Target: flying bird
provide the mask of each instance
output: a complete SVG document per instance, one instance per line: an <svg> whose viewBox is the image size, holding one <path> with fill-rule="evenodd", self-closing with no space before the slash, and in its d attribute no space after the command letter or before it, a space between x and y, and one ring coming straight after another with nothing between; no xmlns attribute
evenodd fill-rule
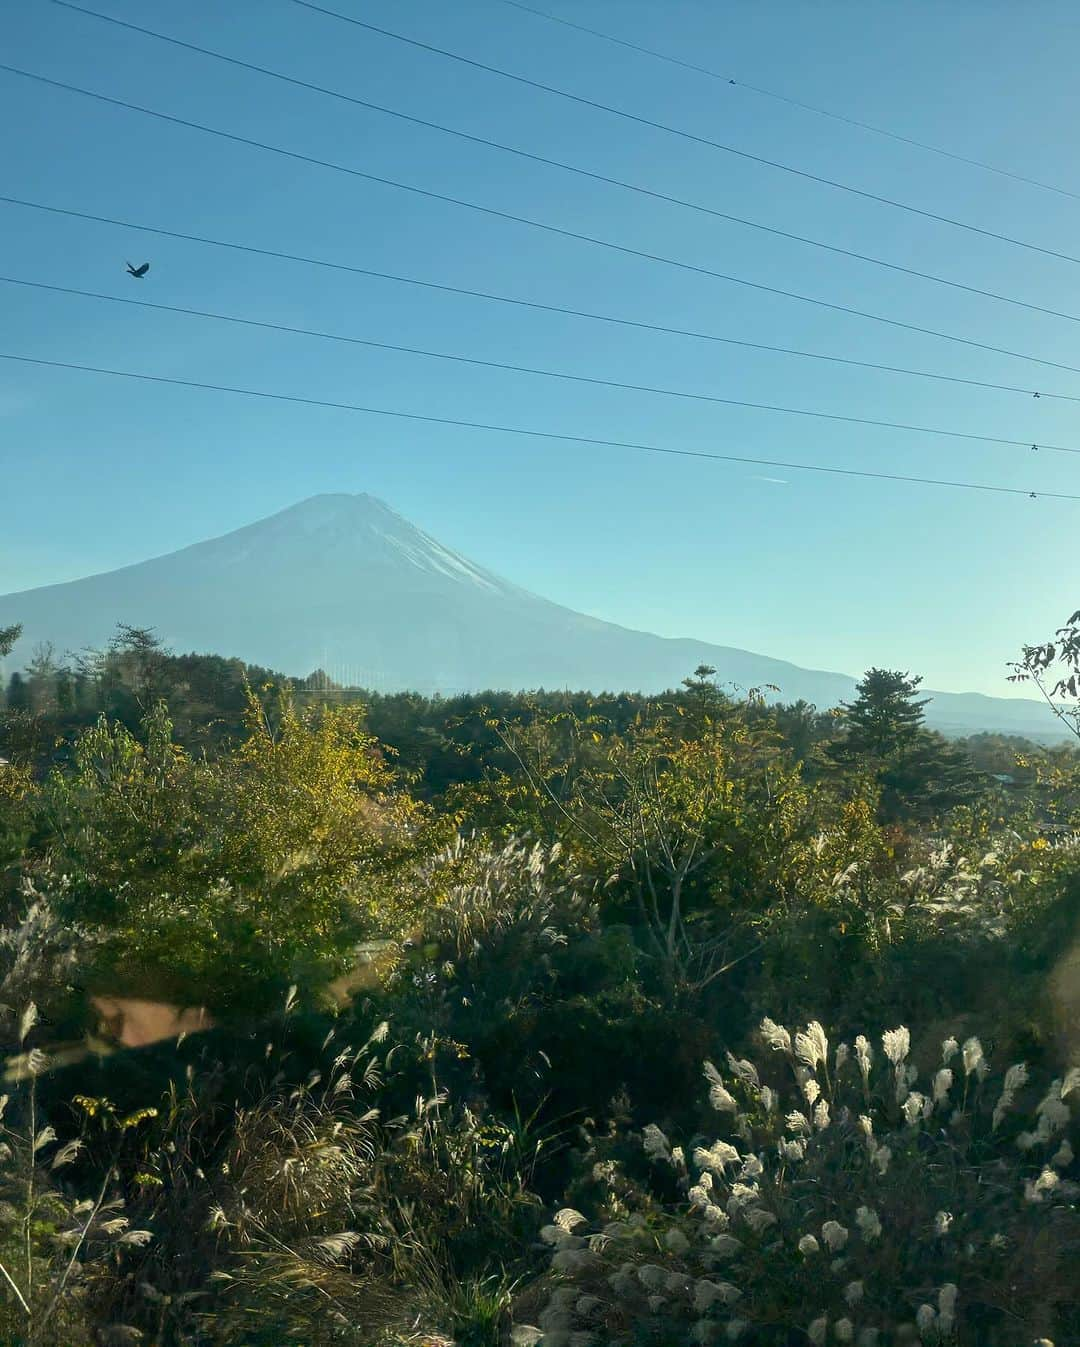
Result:
<svg viewBox="0 0 1080 1347"><path fill-rule="evenodd" d="M130 275L135 278L140 279L144 278L150 268L150 262L145 262L136 268L129 262L127 262L127 270Z"/></svg>

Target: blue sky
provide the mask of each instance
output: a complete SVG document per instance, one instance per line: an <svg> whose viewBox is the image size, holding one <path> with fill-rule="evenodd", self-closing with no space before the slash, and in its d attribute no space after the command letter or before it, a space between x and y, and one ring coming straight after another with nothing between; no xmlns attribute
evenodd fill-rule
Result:
<svg viewBox="0 0 1080 1347"><path fill-rule="evenodd" d="M529 440L0 362L0 593L110 569L231 529L321 491L369 491L468 556L553 599L631 626L740 646L812 666L857 672L873 663L923 672L928 686L1009 694L1003 667L1022 641L1040 638L1077 607L1075 549L1080 503L971 493ZM648 263L186 130L0 73L5 191L58 206L654 323L1079 395L1080 378ZM1080 405L911 379L585 322L0 205L4 275L605 378L1080 447ZM908 278L453 139L179 50L50 4L9 0L4 59L17 66L302 152L674 258L1075 365L1077 324ZM7 352L475 420L726 453L1080 493L1080 459L563 383L0 285L1 347ZM525 88L277 0L98 1L106 12L326 86L772 225L1080 315L1080 266L970 235ZM717 5L700 0L549 0L553 11L784 93L1080 192L1074 160L1080 15L1073 4L791 3ZM336 7L411 36L820 174L1066 252L1079 252L1080 203L919 151L609 45L492 0L338 1ZM125 277L124 259L153 262L145 283Z"/></svg>

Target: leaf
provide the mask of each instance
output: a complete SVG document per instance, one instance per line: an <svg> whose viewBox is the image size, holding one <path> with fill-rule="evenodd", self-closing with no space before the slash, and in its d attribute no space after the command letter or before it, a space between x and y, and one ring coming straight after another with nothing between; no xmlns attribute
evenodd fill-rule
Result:
<svg viewBox="0 0 1080 1347"><path fill-rule="evenodd" d="M111 1107L106 1100L75 1094L72 1101L89 1116L93 1117L103 1111L111 1111Z"/></svg>
<svg viewBox="0 0 1080 1347"><path fill-rule="evenodd" d="M30 1002L23 1011L20 1021L19 1032L19 1041L20 1045L24 1043L26 1038L38 1021L38 1012L35 1002Z"/></svg>
<svg viewBox="0 0 1080 1347"><path fill-rule="evenodd" d="M120 1121L119 1125L122 1129L127 1130L138 1125L141 1122L149 1118L154 1118L158 1116L158 1109L154 1107L145 1107L134 1112Z"/></svg>

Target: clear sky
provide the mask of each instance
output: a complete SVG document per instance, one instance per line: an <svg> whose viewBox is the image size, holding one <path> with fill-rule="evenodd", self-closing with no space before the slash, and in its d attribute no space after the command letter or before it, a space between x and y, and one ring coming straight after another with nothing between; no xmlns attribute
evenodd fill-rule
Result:
<svg viewBox="0 0 1080 1347"><path fill-rule="evenodd" d="M873 663L923 672L928 686L1009 694L1003 667L1022 641L1040 639L1078 606L1076 551L1080 505L708 462L455 429L0 362L0 593L110 569L232 529L321 491L369 491L469 557L550 598L627 625L747 648L813 666L856 673ZM727 336L1080 395L1079 377L682 272L176 127L0 72L2 191L49 204L462 286ZM5 0L5 61L71 83L374 173L678 259L1067 364L1080 365L1078 324L882 270L484 148L270 80L37 0ZM613 327L0 205L3 275L622 381L1080 447L1080 404L975 389ZM1080 458L564 383L36 291L0 284L0 349L10 353L612 439L1080 494ZM526 88L278 0L97 0L107 13L376 102L768 224L1080 316L1080 267L922 219ZM732 76L1080 192L1074 137L1080 120L1080 12L1072 2L713 3L709 0L548 0L550 10ZM793 165L1060 251L1080 254L1080 200L1027 187L630 52L492 0L339 0L332 7L469 56ZM125 276L124 260L153 263L143 283Z"/></svg>

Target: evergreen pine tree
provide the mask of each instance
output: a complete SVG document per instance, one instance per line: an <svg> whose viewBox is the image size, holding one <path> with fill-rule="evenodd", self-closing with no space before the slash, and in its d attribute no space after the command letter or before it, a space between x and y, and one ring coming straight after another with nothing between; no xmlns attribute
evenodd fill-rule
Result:
<svg viewBox="0 0 1080 1347"><path fill-rule="evenodd" d="M934 816L973 799L978 790L978 777L967 754L924 726L924 709L929 699L917 697L921 676L873 668L856 687L857 700L843 705L844 735L829 748L829 756L838 769L868 775L879 791L879 821L889 823Z"/></svg>
<svg viewBox="0 0 1080 1347"><path fill-rule="evenodd" d="M853 703L843 703L846 732L839 748L844 756L884 759L899 751L912 746L923 724L923 710L929 699L915 699L922 677L894 671L872 668L856 686L857 698Z"/></svg>
<svg viewBox="0 0 1080 1347"><path fill-rule="evenodd" d="M14 625L4 628L0 628L0 658L7 657L14 645L21 635L22 631L21 625Z"/></svg>

